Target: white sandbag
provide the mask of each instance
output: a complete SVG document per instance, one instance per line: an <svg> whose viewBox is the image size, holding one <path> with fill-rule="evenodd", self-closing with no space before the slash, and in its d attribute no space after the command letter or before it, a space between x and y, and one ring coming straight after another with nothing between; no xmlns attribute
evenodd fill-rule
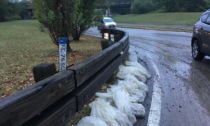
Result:
<svg viewBox="0 0 210 126"><path fill-rule="evenodd" d="M113 103L113 96L111 92L102 93L100 92L96 92L96 94L95 95L100 98L107 100L106 101L111 103L112 101Z"/></svg>
<svg viewBox="0 0 210 126"><path fill-rule="evenodd" d="M141 81L144 82L146 82L147 79L145 75L143 74L142 73L139 69L138 71L138 68L131 66L126 66L120 65L119 67L119 71L116 76L121 79L125 79L125 76L131 74L129 75L134 75L136 77Z"/></svg>
<svg viewBox="0 0 210 126"><path fill-rule="evenodd" d="M96 117L97 117L103 120L110 126L132 126L132 125L127 116L127 115L116 108L115 108L112 106L107 102L104 99L98 98L96 100L89 104L89 105L91 108L91 114L89 115Z"/></svg>
<svg viewBox="0 0 210 126"><path fill-rule="evenodd" d="M142 90L137 88L136 86L135 88L135 85L127 81L121 80L123 81L118 81L118 85L123 86L125 90L129 93L130 97L132 97L136 96L138 99L134 102L143 102L146 96L146 92Z"/></svg>
<svg viewBox="0 0 210 126"><path fill-rule="evenodd" d="M78 122L77 126L108 126L106 123L106 122L99 118L91 116L87 116L83 118Z"/></svg>
<svg viewBox="0 0 210 126"><path fill-rule="evenodd" d="M135 76L131 75L127 75L123 78L125 78L124 82L125 81L129 84L131 84L133 88L137 88L146 92L148 92L148 86L142 82L138 80Z"/></svg>
<svg viewBox="0 0 210 126"><path fill-rule="evenodd" d="M146 114L145 109L145 108L142 104L136 103L132 103L130 104L131 106L131 110L134 115L138 118L146 117L145 116L145 112Z"/></svg>
<svg viewBox="0 0 210 126"><path fill-rule="evenodd" d="M136 119L134 115L135 114L132 114L130 103L129 94L123 86L117 85L116 86L112 86L111 88L113 95L113 100L118 109L123 112L128 116L128 118L133 125L136 121Z"/></svg>
<svg viewBox="0 0 210 126"><path fill-rule="evenodd" d="M131 49L132 47L129 49L129 55L128 60L133 62L134 61L138 61L138 58L136 53Z"/></svg>
<svg viewBox="0 0 210 126"><path fill-rule="evenodd" d="M127 91L131 94L135 94L136 92L140 92L145 96L146 96L146 92L147 90L148 92L148 88L145 92L145 90L139 87L139 85L137 85L134 83L128 82L130 81L120 80L122 81L118 81L118 85L121 85L125 87Z"/></svg>
<svg viewBox="0 0 210 126"><path fill-rule="evenodd" d="M151 76L145 68L138 62L137 61L133 62L126 61L126 65L129 66L137 67L141 72L141 73L147 77L148 78L152 77Z"/></svg>
<svg viewBox="0 0 210 126"><path fill-rule="evenodd" d="M143 103L145 99L146 96L144 91L140 90L136 90L136 92L134 92L131 96L135 95L136 96L139 98L137 102L139 103Z"/></svg>
<svg viewBox="0 0 210 126"><path fill-rule="evenodd" d="M130 102L133 103L143 103L144 101L143 97L144 96L140 97L136 95L130 95Z"/></svg>
<svg viewBox="0 0 210 126"><path fill-rule="evenodd" d="M143 103L145 99L145 95L144 97L143 93L139 92L132 94L129 95L130 99L130 102L137 103Z"/></svg>
<svg viewBox="0 0 210 126"><path fill-rule="evenodd" d="M140 69L146 73L148 73L148 72L139 62L135 61L133 62L127 61L124 63L128 66L132 66L136 67Z"/></svg>

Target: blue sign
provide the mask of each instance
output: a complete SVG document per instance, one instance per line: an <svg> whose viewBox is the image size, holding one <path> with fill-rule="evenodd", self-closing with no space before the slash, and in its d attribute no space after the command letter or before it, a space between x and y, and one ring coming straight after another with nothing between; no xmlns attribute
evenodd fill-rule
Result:
<svg viewBox="0 0 210 126"><path fill-rule="evenodd" d="M67 44L68 39L66 38L59 38L59 44Z"/></svg>
<svg viewBox="0 0 210 126"><path fill-rule="evenodd" d="M67 45L68 39L66 38L59 38L59 71L67 70L66 69L66 59Z"/></svg>

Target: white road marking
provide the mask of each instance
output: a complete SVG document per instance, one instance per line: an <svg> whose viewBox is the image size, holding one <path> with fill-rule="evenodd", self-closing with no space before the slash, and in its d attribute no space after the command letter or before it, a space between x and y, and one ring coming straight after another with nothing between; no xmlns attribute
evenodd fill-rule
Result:
<svg viewBox="0 0 210 126"><path fill-rule="evenodd" d="M150 61L150 62L152 66L155 71L155 75L156 74L154 78L155 82L154 80L153 91L151 105L149 114L147 126L159 126L161 113L161 93L162 95L160 83L159 81L160 75L156 65L154 62Z"/></svg>

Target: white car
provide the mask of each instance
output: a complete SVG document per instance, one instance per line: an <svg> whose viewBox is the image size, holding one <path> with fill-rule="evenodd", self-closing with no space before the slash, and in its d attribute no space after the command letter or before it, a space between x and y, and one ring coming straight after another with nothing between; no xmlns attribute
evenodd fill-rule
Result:
<svg viewBox="0 0 210 126"><path fill-rule="evenodd" d="M105 17L99 22L98 27L99 30L104 29L115 29L116 25L116 24L113 20L113 19L109 17Z"/></svg>

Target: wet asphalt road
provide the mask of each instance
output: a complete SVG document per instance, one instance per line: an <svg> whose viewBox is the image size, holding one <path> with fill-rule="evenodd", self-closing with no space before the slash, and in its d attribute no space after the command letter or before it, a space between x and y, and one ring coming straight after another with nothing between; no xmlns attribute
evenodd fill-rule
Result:
<svg viewBox="0 0 210 126"><path fill-rule="evenodd" d="M130 37L130 44L132 49L137 53L139 57L141 62L144 62L147 68L153 76L158 76L161 90L160 95L161 99L159 125L162 126L210 126L210 58L206 57L202 62L197 62L192 59L191 54L191 48L190 44L191 38L191 33L180 32L158 31L149 30L127 29L124 28L123 30L128 32ZM151 99L152 101L153 81L149 81L148 86L150 86L150 90L147 101L146 106L149 111L149 104ZM159 74L157 75L152 69L148 62L151 62L156 65L157 70ZM98 36L97 29L90 29L87 34L94 34ZM142 122L138 122L137 126L139 124L146 125L147 119L146 117Z"/></svg>
<svg viewBox="0 0 210 126"><path fill-rule="evenodd" d="M207 59L203 62L198 62L194 61L191 57L191 48L190 43L191 37L191 33L178 32L156 31L135 30L129 29L124 29L129 33L130 39L130 43L134 48L141 60L149 60L153 61L156 65L160 75L161 97L161 110L160 125L163 126L210 126L210 64L210 60Z"/></svg>

